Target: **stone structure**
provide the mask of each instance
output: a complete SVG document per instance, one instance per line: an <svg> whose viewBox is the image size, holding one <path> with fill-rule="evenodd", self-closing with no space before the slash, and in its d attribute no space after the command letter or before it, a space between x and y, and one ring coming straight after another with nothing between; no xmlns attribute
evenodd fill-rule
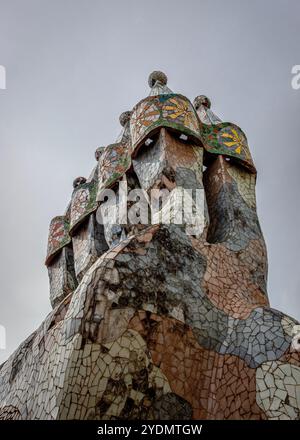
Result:
<svg viewBox="0 0 300 440"><path fill-rule="evenodd" d="M300 419L300 326L295 320L270 307L267 294L267 260L265 244L257 216L255 194L256 171L244 133L238 126L220 120L210 109L210 99L198 95L193 104L184 96L174 93L167 87L167 78L162 72L153 72L149 77L150 95L120 117L122 132L116 142L96 150L97 164L88 179L78 178L74 181L74 191L65 215L52 219L46 263L49 273L52 311L41 325L0 368L0 419L11 419ZM120 220L99 222L99 205L103 206L105 191L112 189L116 194L117 205L107 203L106 209L109 215L121 210L120 181L131 190L143 189L147 197L153 189L199 190L205 193L202 208L202 228L187 234L187 224L132 224Z"/></svg>

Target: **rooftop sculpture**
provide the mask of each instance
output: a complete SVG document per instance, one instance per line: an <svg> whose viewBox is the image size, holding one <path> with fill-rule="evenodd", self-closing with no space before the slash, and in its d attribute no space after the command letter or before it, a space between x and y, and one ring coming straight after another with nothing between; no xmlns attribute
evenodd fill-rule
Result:
<svg viewBox="0 0 300 440"><path fill-rule="evenodd" d="M193 103L186 97L168 89L166 74L155 71L149 77L150 95L120 116L122 131L116 142L96 149L96 165L88 178L79 177L74 180L72 197L64 214L51 220L46 261L49 274L52 311L41 325L0 368L0 419L154 419L300 419L300 325L294 319L270 307L267 292L267 252L257 215L255 194L256 172L245 134L237 125L222 121L212 112L210 99L200 94ZM143 190L145 199L151 199L153 190L168 190L167 204L171 202L175 190L200 191L204 196L202 205L192 202L192 208L202 208L194 224L184 218L182 223L175 222L176 212L171 215L169 223L141 224L113 216L122 209L122 185L132 191ZM109 190L115 193L115 202L106 204L107 217L102 209ZM125 208L132 208L134 201L128 197Z"/></svg>

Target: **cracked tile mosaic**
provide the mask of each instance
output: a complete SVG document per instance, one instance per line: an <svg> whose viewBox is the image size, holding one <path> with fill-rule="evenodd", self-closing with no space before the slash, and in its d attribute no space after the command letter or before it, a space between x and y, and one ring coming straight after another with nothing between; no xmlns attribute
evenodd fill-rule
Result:
<svg viewBox="0 0 300 440"><path fill-rule="evenodd" d="M174 420L207 419L300 420L300 324L292 318L270 307L267 291L267 252L256 209L256 172L245 135L237 125L222 122L210 109L210 100L203 95L196 97L194 107L186 97L172 92L167 86L167 76L161 72L154 72L149 77L150 95L138 103L131 112L124 112L120 117L122 132L114 143L96 150L95 157L97 162L87 180L82 177L75 179L71 201L64 214L51 220L46 261L50 284L50 299L53 309L36 331L28 337L0 368L0 419L9 420L39 419L92 420ZM129 190L144 189L145 198L150 198L152 189L171 191L166 202L171 203L173 189L202 190L205 194L201 213L202 229L190 234L188 219L177 225L173 220L166 224L134 224L118 221L98 223L98 214L104 202L100 197L104 190L110 189L116 191L116 206L107 204L108 218L120 209L119 182L125 183ZM128 208L134 204L129 199Z"/></svg>

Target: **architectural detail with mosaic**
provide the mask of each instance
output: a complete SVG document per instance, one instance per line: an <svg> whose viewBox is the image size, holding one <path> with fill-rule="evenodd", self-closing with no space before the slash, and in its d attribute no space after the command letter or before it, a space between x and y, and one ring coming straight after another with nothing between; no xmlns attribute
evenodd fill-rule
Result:
<svg viewBox="0 0 300 440"><path fill-rule="evenodd" d="M166 74L156 71L149 76L150 94L120 116L122 132L111 144L98 147L95 153L96 163L89 176L75 178L67 210L54 218L50 224L46 262L49 275L51 311L39 328L30 335L0 368L0 419L165 420L214 419L300 420L300 324L292 318L270 307L267 291L267 252L256 209L256 170L244 132L235 124L223 121L212 112L210 100L202 94L192 101L168 88ZM129 222L114 214L122 212L122 185L132 192L142 189L147 199L153 190L168 190L171 198L173 189L204 193L201 213L194 221L149 223ZM107 194L114 192L115 203L107 203ZM128 198L126 207L131 209L135 202ZM106 214L103 218L101 208L106 202Z"/></svg>

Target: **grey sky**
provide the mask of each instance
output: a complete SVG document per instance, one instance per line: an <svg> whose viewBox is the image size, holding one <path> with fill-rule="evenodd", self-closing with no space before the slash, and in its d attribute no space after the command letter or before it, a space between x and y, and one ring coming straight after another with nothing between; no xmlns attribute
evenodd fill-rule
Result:
<svg viewBox="0 0 300 440"><path fill-rule="evenodd" d="M300 63L300 2L296 0L159 1L131 0L0 0L0 63L7 69L7 90L0 90L1 211L0 294L0 323L7 328L7 350L0 350L0 362L6 358L42 321L50 310L47 273L44 263L49 222L53 216L63 214L71 195L73 177L88 175L95 163L94 152L96 146L113 142L120 130L118 116L148 94L147 77L152 70L162 69L168 76L170 88L192 98L199 94L206 94L212 101L212 110L224 120L236 123L245 131L258 172L257 193L259 217L268 247L269 267L269 295L272 306L300 319L299 221L300 145L299 139L300 91L291 88L291 67Z"/></svg>

